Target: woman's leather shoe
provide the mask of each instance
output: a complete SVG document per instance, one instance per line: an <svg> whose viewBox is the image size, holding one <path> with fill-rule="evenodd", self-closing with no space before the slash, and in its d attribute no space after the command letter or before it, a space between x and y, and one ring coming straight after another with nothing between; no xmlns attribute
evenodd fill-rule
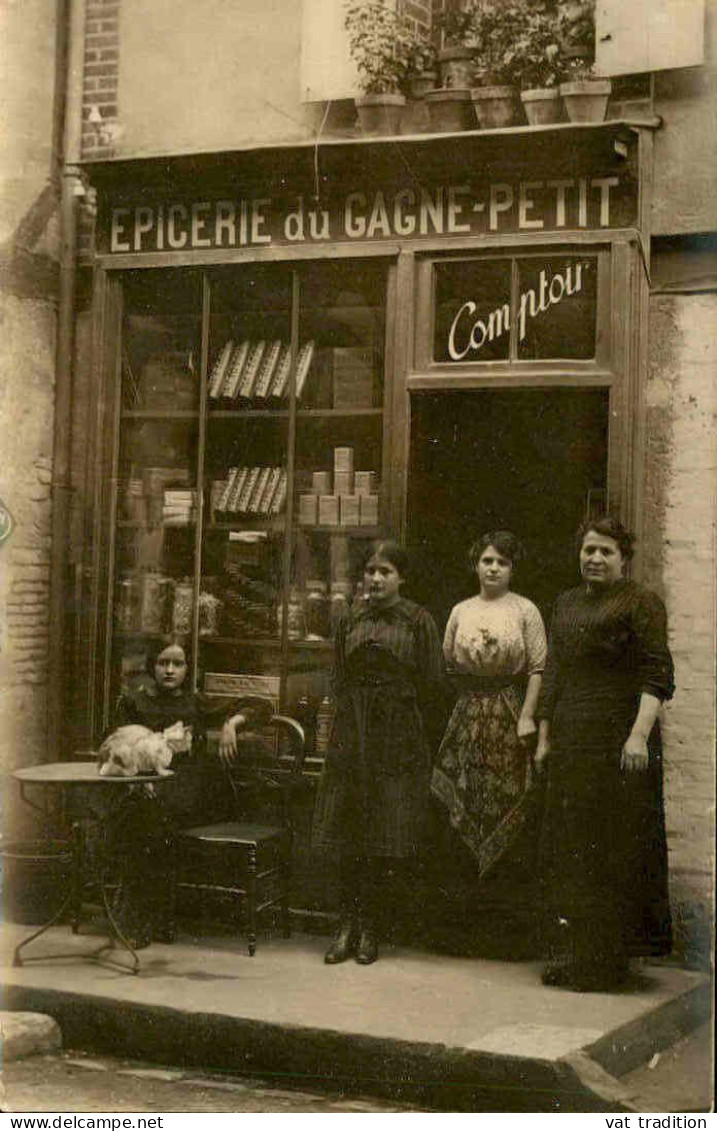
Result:
<svg viewBox="0 0 717 1131"><path fill-rule="evenodd" d="M378 957L378 945L376 935L374 931L367 929L362 929L356 953L356 962L363 965L368 965L374 963Z"/></svg>
<svg viewBox="0 0 717 1131"><path fill-rule="evenodd" d="M355 925L351 923L341 926L336 937L326 952L324 958L325 964L338 964L344 962L351 956L356 953L357 940L357 931Z"/></svg>

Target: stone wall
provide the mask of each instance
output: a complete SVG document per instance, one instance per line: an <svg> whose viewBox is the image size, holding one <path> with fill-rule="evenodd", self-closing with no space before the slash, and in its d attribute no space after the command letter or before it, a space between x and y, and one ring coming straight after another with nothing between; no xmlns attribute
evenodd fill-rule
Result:
<svg viewBox="0 0 717 1131"><path fill-rule="evenodd" d="M673 910L675 914L678 951L700 962L709 954L709 931L713 916L715 789L714 756L715 586L715 475L717 460L715 433L717 346L713 330L717 316L717 294L686 293L655 294L651 300L649 377L647 387L647 458L645 508L645 562L647 583L662 593L667 603L672 648L676 666L677 695L664 711L666 813L670 854Z"/></svg>
<svg viewBox="0 0 717 1131"><path fill-rule="evenodd" d="M29 810L17 802L17 790L6 778L15 767L47 760L46 731L50 537L57 269L57 191L52 179L52 153L55 44L55 5L39 0L1 0L0 27L5 65L0 76L0 111L5 159L0 174L0 426L2 438L0 497L15 519L14 533L0 546L0 773L3 798L2 831L5 836L15 835L29 824Z"/></svg>

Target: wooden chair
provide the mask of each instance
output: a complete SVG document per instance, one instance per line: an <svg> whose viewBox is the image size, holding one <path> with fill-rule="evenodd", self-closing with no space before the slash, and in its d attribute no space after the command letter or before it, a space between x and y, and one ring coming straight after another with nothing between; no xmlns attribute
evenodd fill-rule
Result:
<svg viewBox="0 0 717 1131"><path fill-rule="evenodd" d="M289 907L293 834L292 825L292 797L301 780L305 749L304 732L299 723L291 717L271 713L256 729L242 730L238 736L238 755L231 767L226 769L227 790L232 800L233 818L223 822L181 830L176 836L175 895L184 888L201 896L210 893L232 898L236 903L238 924L245 922L249 954L255 955L257 918L263 910L279 905L285 937L291 934Z"/></svg>

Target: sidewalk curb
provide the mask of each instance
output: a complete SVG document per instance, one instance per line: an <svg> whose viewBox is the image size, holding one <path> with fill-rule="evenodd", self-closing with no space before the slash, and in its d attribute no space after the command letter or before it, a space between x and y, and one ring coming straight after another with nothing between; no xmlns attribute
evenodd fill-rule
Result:
<svg viewBox="0 0 717 1131"><path fill-rule="evenodd" d="M629 1109L618 1099L609 1099L604 1088L606 1072L599 1079L569 1061L503 1055L418 1041L410 1041L277 1024L210 1013L181 1011L165 1006L123 1005L110 998L29 987L8 986L6 992L9 1005L52 1013L61 1024L67 1046L92 1052L150 1060L156 1064L210 1068L295 1084L304 1089L342 1089L409 1102L448 1112L505 1111L522 1112L623 1112Z"/></svg>

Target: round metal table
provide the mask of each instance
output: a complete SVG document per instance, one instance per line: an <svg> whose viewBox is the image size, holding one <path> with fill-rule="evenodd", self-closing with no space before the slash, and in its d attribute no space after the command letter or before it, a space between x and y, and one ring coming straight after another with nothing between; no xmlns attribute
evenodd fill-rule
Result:
<svg viewBox="0 0 717 1131"><path fill-rule="evenodd" d="M71 825L72 874L69 889L59 908L47 922L19 943L14 952L13 965L22 966L24 961L40 961L41 957L29 959L21 956L21 951L62 919L70 908L73 934L78 934L84 894L87 883L87 837L92 818L91 812L82 813L81 805L91 795L82 791L98 791L111 806L113 801L119 806L125 801L131 788L162 785L174 776L171 770L164 775L148 774L127 777L101 776L96 762L76 761L47 763L15 770L12 776L18 781L23 801L47 818L53 801L58 793L65 797L72 792L74 806L79 807ZM115 918L107 892L107 878L103 869L97 879L109 931L108 941L97 951L85 957L102 960L118 941L132 959L131 973L138 974L140 967L139 956L121 930ZM42 805L38 805L28 794L30 787L41 791Z"/></svg>

